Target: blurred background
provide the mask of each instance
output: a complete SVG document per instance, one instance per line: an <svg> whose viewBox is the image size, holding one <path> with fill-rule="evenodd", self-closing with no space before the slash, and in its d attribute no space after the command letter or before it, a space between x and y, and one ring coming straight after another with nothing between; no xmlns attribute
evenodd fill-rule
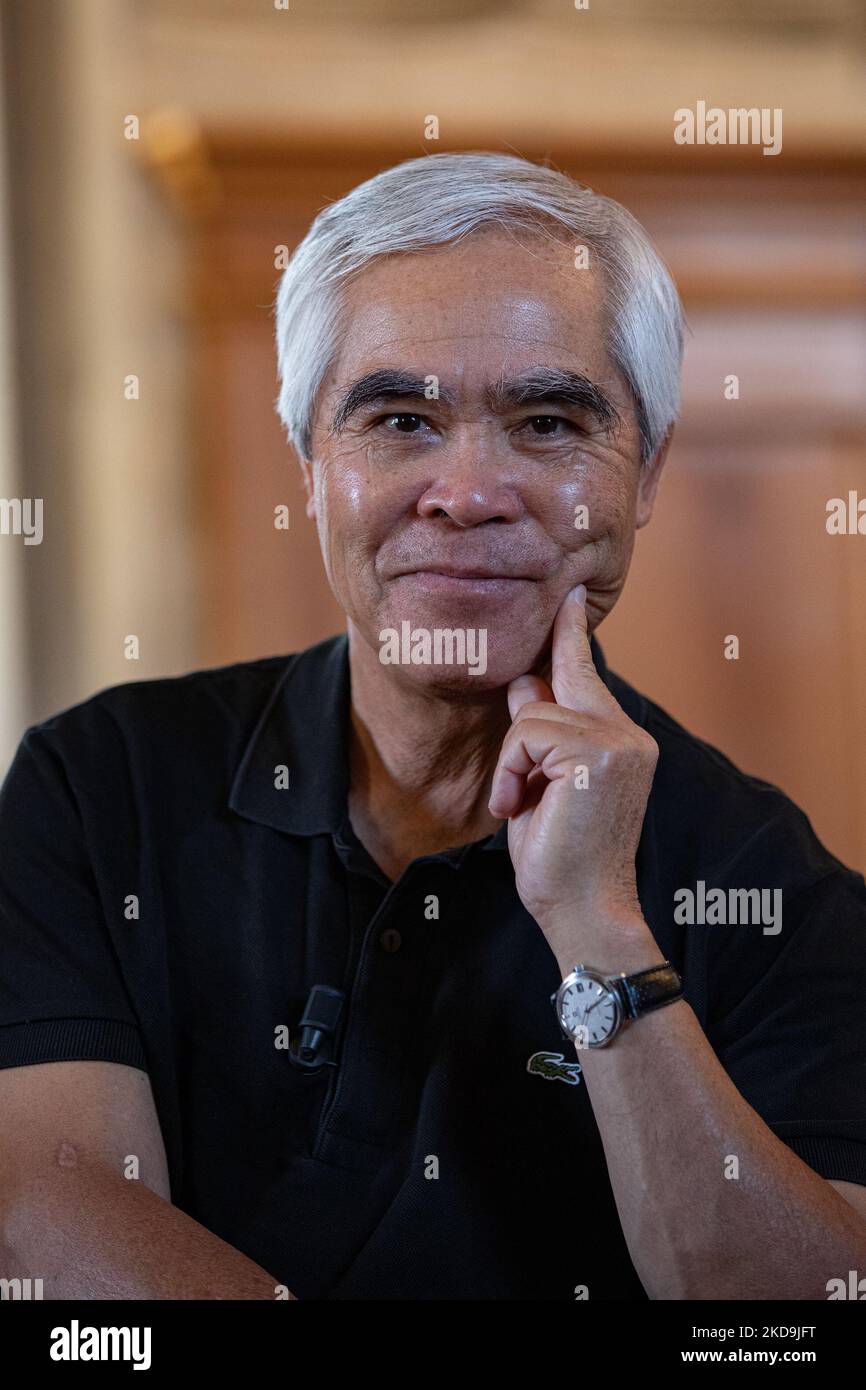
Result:
<svg viewBox="0 0 866 1390"><path fill-rule="evenodd" d="M552 163L623 203L646 224L679 283L689 320L683 413L652 524L640 534L625 595L598 634L610 664L688 727L801 803L824 842L850 865L866 868L866 535L831 536L825 528L829 498L866 497L866 426L864 9L858 0L728 0L718 7L694 0L521 0L7 0L0 10L2 97L0 116L0 496L44 499L43 543L0 534L0 757L4 770L24 727L108 685L298 649L342 629L304 509L299 470L274 413L273 303L280 247L293 248L317 210L381 168L420 154L467 148L509 151ZM759 146L675 145L674 110L707 106L783 108L783 152L766 157ZM740 660L723 659L728 634L740 638ZM274 507L289 507L289 529L274 529ZM439 119L439 140L424 139L429 116ZM729 376L738 377L739 399L725 398Z"/></svg>

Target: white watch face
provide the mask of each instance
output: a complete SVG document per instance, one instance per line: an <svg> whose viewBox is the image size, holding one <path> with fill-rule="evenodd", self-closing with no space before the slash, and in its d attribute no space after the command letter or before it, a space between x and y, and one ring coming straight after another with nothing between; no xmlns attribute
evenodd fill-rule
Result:
<svg viewBox="0 0 866 1390"><path fill-rule="evenodd" d="M583 977L567 986L561 997L561 1020L565 1030L574 1035L577 1047L602 1045L616 1030L618 1015L617 1003L611 991L602 983L591 978Z"/></svg>

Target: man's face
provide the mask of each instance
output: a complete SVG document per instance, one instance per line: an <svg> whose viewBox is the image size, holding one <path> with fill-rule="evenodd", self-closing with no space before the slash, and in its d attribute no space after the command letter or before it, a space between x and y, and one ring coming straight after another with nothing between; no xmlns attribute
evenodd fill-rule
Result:
<svg viewBox="0 0 866 1390"><path fill-rule="evenodd" d="M634 404L627 384L608 357L603 285L599 269L575 269L574 248L537 236L484 229L452 247L381 258L344 288L345 336L317 397L311 465L304 465L309 514L316 517L328 579L355 632L378 654L384 629L486 629L487 668L483 676L443 665L404 665L401 678L455 692L502 686L524 672L541 669L548 656L552 621L567 591L583 581L592 627L612 608L625 581L637 528L649 520L662 461L642 470Z"/></svg>

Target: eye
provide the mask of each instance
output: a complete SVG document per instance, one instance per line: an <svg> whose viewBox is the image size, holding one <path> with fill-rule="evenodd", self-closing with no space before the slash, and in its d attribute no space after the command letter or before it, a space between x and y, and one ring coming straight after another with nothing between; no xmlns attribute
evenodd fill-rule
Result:
<svg viewBox="0 0 866 1390"><path fill-rule="evenodd" d="M540 415L529 419L526 423L532 427L534 433L541 435L553 435L559 432L556 426L565 426L569 431L574 429L572 422L562 417L547 415Z"/></svg>
<svg viewBox="0 0 866 1390"><path fill-rule="evenodd" d="M396 413L381 417L377 423L385 423L389 428L394 421L393 429L397 432L404 433L416 433L425 419L421 416L413 413Z"/></svg>

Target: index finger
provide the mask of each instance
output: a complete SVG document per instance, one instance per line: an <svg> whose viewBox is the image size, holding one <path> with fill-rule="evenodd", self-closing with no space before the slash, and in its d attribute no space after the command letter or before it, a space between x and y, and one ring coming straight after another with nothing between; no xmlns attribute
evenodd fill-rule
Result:
<svg viewBox="0 0 866 1390"><path fill-rule="evenodd" d="M586 586L581 584L567 593L555 617L552 644L552 665L551 684L557 703L571 709L584 709L598 699L598 687L605 689L595 668L590 645L586 605Z"/></svg>

